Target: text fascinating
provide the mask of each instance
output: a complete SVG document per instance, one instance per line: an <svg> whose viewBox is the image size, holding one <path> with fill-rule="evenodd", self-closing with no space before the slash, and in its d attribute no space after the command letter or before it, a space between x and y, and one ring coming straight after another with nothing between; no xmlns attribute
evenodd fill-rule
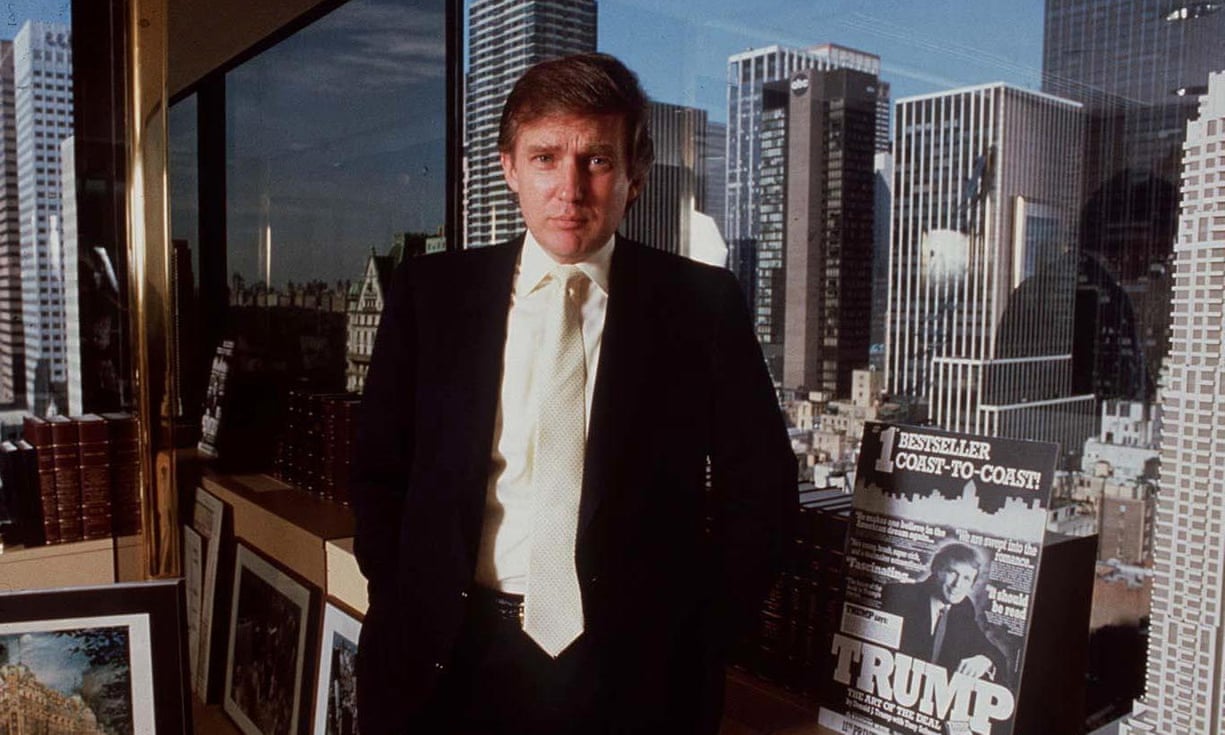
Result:
<svg viewBox="0 0 1225 735"><path fill-rule="evenodd" d="M840 634L834 634L832 653L838 657L833 679L840 683L878 697L894 706L901 707L936 721L968 722L971 730L978 735L990 735L993 723L1008 720L1015 712L1015 697L1008 688L996 683L954 672L951 676L944 667Z"/></svg>

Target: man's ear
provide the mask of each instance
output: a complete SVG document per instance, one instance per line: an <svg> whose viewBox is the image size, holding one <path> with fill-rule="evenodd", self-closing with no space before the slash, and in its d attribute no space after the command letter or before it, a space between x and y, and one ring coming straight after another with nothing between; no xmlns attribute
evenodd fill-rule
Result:
<svg viewBox="0 0 1225 735"><path fill-rule="evenodd" d="M512 192L518 193L519 189L519 183L512 153L501 152L499 156L505 179Z"/></svg>
<svg viewBox="0 0 1225 735"><path fill-rule="evenodd" d="M635 202L641 193L645 184L645 177L641 177L630 181L627 195L626 210Z"/></svg>

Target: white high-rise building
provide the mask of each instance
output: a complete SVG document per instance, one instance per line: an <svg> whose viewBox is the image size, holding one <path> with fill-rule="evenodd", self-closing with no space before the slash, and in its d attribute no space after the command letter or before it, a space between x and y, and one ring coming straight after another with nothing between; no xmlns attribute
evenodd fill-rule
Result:
<svg viewBox="0 0 1225 735"><path fill-rule="evenodd" d="M1223 652L1222 609L1225 604L1225 532L1222 525L1225 518L1225 403L1221 395L1225 376L1225 341L1221 340L1225 316L1225 193L1221 188L1225 160L1225 73L1211 74L1207 94L1201 98L1198 117L1188 122L1182 160L1180 215L1175 243L1170 345L1160 390L1162 413L1160 488L1158 500L1146 692L1121 728L1122 735L1142 733L1213 735L1225 734L1225 656Z"/></svg>
<svg viewBox="0 0 1225 735"><path fill-rule="evenodd" d="M1078 153L1083 122L1078 103L997 83L901 99L895 113L894 187L886 327L886 382L890 393L912 407L912 418L929 417L935 425L951 431L1058 441L1073 455L1093 431L1095 411L1092 395L1072 395L1071 351L1077 261L1076 230L1080 162Z"/></svg>
<svg viewBox="0 0 1225 735"><path fill-rule="evenodd" d="M70 415L84 414L82 382L82 353L79 268L75 265L81 262L78 232L75 163L75 136L68 136L59 145L61 168L61 215L58 221L58 231L52 231L52 236L58 235L65 265L65 349L67 406L63 409Z"/></svg>
<svg viewBox="0 0 1225 735"><path fill-rule="evenodd" d="M66 263L58 232L53 234L62 218L60 193L61 179L60 142L73 134L71 31L67 25L28 20L14 38L15 106L22 279L22 311L25 342L26 392L29 409L37 414L68 411L65 318L65 267L76 268L76 262Z"/></svg>
<svg viewBox="0 0 1225 735"><path fill-rule="evenodd" d="M499 160L497 141L501 111L506 98L517 79L532 65L551 58L596 50L597 4L594 0L473 0L469 10L469 58L465 118L466 150L466 248L496 244L520 233L523 225L516 200L505 182Z"/></svg>

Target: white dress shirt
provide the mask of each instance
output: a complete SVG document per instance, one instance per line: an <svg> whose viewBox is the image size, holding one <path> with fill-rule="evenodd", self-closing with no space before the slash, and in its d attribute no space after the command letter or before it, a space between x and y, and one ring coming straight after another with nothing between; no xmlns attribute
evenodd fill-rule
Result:
<svg viewBox="0 0 1225 735"><path fill-rule="evenodd" d="M548 306L548 290L542 287L550 271L558 265L528 231L513 282L504 350L502 383L495 427L482 533L475 580L482 586L520 595L525 592L531 546L533 485L532 480L540 372L548 366L537 365ZM583 339L586 358L585 412L589 423L608 298L609 272L615 238L577 265L590 278L581 310Z"/></svg>

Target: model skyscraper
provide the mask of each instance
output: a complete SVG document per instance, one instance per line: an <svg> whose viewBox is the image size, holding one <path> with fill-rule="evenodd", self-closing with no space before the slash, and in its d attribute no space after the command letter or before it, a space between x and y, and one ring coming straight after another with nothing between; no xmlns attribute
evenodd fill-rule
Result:
<svg viewBox="0 0 1225 735"><path fill-rule="evenodd" d="M1225 731L1221 712L1225 703L1221 615L1225 600L1223 580L1225 477L1220 469L1225 463L1225 409L1221 387L1225 374L1225 341L1221 338L1225 315L1225 218L1220 185L1225 168L1225 73L1211 75L1206 96L1201 98L1199 116L1188 123L1184 146L1180 196L1181 206L1174 249L1170 344L1162 382L1162 425L1160 487L1154 548L1154 570L1146 694L1136 705L1134 716L1123 724L1121 735L1181 733L1219 735Z"/></svg>

